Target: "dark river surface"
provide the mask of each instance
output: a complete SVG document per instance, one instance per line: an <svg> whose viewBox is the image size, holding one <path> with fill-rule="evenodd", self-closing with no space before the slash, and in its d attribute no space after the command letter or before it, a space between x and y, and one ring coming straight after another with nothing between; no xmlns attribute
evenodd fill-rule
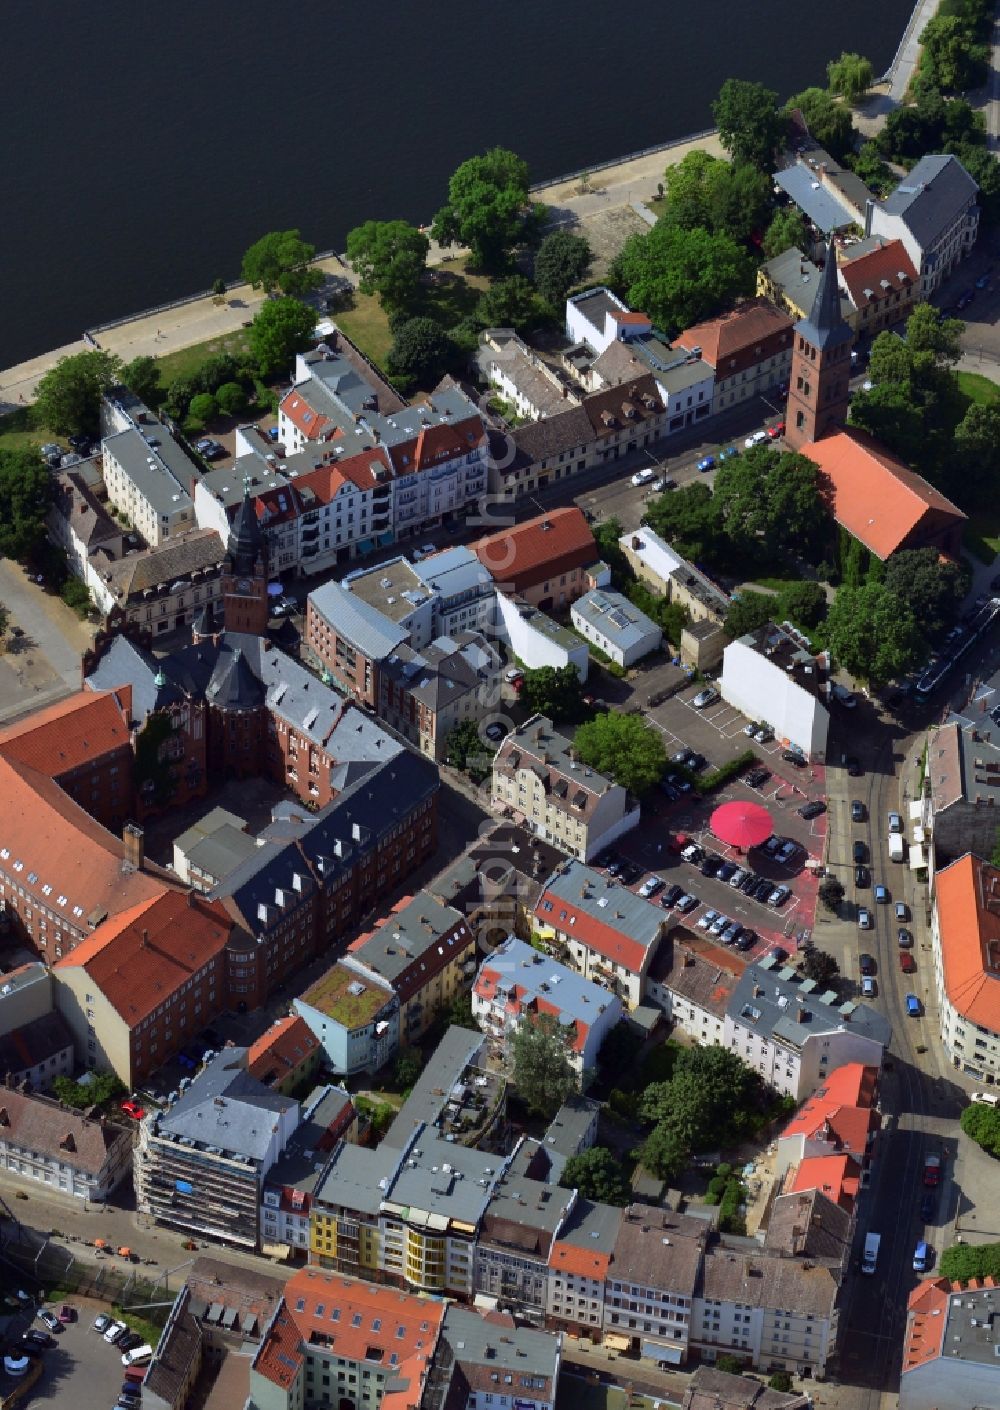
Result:
<svg viewBox="0 0 1000 1410"><path fill-rule="evenodd" d="M244 247L268 229L297 226L319 249L342 248L346 231L367 217L429 220L442 201L449 174L464 157L499 143L528 159L534 180L552 178L711 126L710 103L727 76L765 80L783 96L824 79L826 61L848 48L868 53L878 74L891 63L913 0L839 0L816 9L800 0L666 0L611 4L606 0L435 0L422 4L341 0L6 0L0 20L0 368L78 337L84 328L206 288L216 277L236 277Z"/></svg>

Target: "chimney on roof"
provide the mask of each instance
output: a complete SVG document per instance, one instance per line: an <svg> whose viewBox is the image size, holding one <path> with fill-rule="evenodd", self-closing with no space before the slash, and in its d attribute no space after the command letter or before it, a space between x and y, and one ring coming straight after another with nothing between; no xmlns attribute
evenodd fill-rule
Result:
<svg viewBox="0 0 1000 1410"><path fill-rule="evenodd" d="M73 1135L70 1131L59 1142L60 1149L72 1152L76 1152L76 1143Z"/></svg>
<svg viewBox="0 0 1000 1410"><path fill-rule="evenodd" d="M133 823L128 823L123 828L122 837L124 850L123 861L128 868L138 871L142 869L144 858L144 831L142 827Z"/></svg>
<svg viewBox="0 0 1000 1410"><path fill-rule="evenodd" d="M141 934L141 944L143 948L149 948L149 938L147 929L143 927Z"/></svg>

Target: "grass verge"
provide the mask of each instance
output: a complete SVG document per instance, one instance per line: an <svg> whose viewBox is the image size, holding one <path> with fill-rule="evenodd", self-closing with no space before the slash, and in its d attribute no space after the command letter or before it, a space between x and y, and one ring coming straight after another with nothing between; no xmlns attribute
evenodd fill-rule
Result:
<svg viewBox="0 0 1000 1410"><path fill-rule="evenodd" d="M980 374L966 371L960 371L956 374L961 391L972 402L982 405L989 405L1000 400L1000 385Z"/></svg>
<svg viewBox="0 0 1000 1410"><path fill-rule="evenodd" d="M1000 513L972 515L967 523L963 535L963 547L985 565L991 565L1000 551Z"/></svg>
<svg viewBox="0 0 1000 1410"><path fill-rule="evenodd" d="M161 356L156 359L160 372L162 386L167 387L176 378L189 375L197 370L207 359L220 353L228 353L239 359L249 353L249 345L246 330L241 329L230 334L219 336Z"/></svg>

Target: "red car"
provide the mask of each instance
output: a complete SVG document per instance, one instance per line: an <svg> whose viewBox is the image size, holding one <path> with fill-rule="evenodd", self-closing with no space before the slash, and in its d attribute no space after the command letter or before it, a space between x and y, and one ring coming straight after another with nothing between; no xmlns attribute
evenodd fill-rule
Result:
<svg viewBox="0 0 1000 1410"><path fill-rule="evenodd" d="M767 434L770 440L774 440L779 438L785 434L785 423L783 420L767 428Z"/></svg>
<svg viewBox="0 0 1000 1410"><path fill-rule="evenodd" d="M912 973L916 971L916 964L914 958L911 954L904 951L899 953L900 968L905 973Z"/></svg>
<svg viewBox="0 0 1000 1410"><path fill-rule="evenodd" d="M137 1121L142 1120L146 1113L144 1108L134 1099L127 1099L121 1103L121 1109L132 1119Z"/></svg>

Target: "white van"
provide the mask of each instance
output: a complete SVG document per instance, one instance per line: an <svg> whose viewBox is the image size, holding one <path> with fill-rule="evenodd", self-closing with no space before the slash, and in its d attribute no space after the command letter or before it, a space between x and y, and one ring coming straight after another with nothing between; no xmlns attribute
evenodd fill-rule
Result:
<svg viewBox="0 0 1000 1410"><path fill-rule="evenodd" d="M148 1344L144 1344L122 1354L121 1359L123 1366L127 1367L139 1364L148 1361L152 1358L153 1352L152 1346Z"/></svg>
<svg viewBox="0 0 1000 1410"><path fill-rule="evenodd" d="M866 1234L861 1270L864 1274L873 1275L876 1271L877 1262L880 1245L880 1235L876 1233Z"/></svg>
<svg viewBox="0 0 1000 1410"><path fill-rule="evenodd" d="M888 839L888 843L890 859L895 862L902 862L905 858L905 840L901 834L897 833L890 833Z"/></svg>

